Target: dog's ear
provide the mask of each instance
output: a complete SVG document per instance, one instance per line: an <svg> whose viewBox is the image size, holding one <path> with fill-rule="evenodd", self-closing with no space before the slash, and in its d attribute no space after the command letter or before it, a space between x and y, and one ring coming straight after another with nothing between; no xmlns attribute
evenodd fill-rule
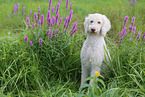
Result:
<svg viewBox="0 0 145 97"><path fill-rule="evenodd" d="M89 13L87 18L86 16L85 18L84 25L85 33L87 34L88 23L89 19L88 21L89 17Z"/></svg>
<svg viewBox="0 0 145 97"><path fill-rule="evenodd" d="M101 34L104 36L105 36L107 32L111 29L111 24L108 18L104 15L102 15L103 19L103 23L102 30Z"/></svg>

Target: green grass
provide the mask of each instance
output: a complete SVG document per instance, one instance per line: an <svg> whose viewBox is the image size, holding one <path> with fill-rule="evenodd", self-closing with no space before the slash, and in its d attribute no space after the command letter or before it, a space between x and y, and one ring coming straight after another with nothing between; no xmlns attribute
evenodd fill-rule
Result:
<svg viewBox="0 0 145 97"><path fill-rule="evenodd" d="M26 18L29 14L30 10L37 12L39 5L41 8L41 14L45 14L45 25L46 25L46 18L48 7L49 0L1 0L0 3L0 60L1 63L0 66L0 96L26 96L35 97L39 96L52 97L93 97L97 96L106 97L120 97L145 97L145 46L145 40L135 38L140 30L143 37L143 32L145 32L145 16L144 12L145 8L144 6L145 4L144 0L137 0L136 4L128 6L130 0L70 0L70 2L73 2L73 15L72 20L70 23L70 27L64 35L62 35L63 31L62 29L60 30L60 34L61 38L57 38L47 39L45 35L47 28L46 26L41 27L44 30L36 29L30 30L26 24ZM96 79L94 77L94 86L85 85L84 87L90 87L90 92L88 95L85 91L79 92L80 85L81 71L80 53L82 45L86 37L84 33L83 22L86 16L91 13L95 13L97 12L103 14L107 16L111 22L112 27L105 38L111 57L110 64L106 60L105 62L109 71L106 78L104 79L100 77ZM124 20L125 16L130 16L126 26L128 30L132 17L137 17L134 24L136 27L136 31L135 35L131 34L131 33L124 36L121 44L118 43L120 37L119 38L118 32L122 30ZM22 16L21 14L8 17L8 16L13 10L13 5L19 2L20 6L18 11L22 12L22 7L25 6L25 11L26 15ZM65 11L65 0L62 1L60 8L60 15L64 17L68 16L69 11ZM70 32L72 25L76 20L78 23L78 31L74 35L70 37ZM24 36L28 36L28 38L32 41L34 46L30 46L24 42ZM38 42L39 38L43 38L43 44L41 47ZM57 0L52 1L52 6L56 6ZM132 42L129 38L133 38ZM42 33L35 33L39 31ZM114 43L115 40L117 43ZM63 26L59 27L63 28ZM37 37L33 36L37 35Z"/></svg>

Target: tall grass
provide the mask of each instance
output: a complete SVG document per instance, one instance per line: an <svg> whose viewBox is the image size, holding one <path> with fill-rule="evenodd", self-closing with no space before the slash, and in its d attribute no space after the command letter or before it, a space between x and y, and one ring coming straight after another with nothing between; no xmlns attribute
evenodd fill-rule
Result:
<svg viewBox="0 0 145 97"><path fill-rule="evenodd" d="M130 96L145 96L145 59L145 49L144 45L145 41L142 37L145 31L144 26L144 11L145 9L143 0L138 1L128 6L131 0L113 0L107 1L85 0L81 1L73 0L68 3L72 2L73 15L70 24L70 26L63 36L63 29L64 19L60 28L56 26L53 28L59 28L60 32L58 38L53 37L52 39L48 39L46 32L48 31L46 16L47 16L49 1L47 0L8 0L1 0L0 3L1 14L0 19L0 60L1 64L0 73L0 96L48 96L52 97L65 96L71 97L75 96L84 96L88 97L95 96L107 97L120 96L126 97ZM94 85L90 89L90 93L87 94L85 91L79 93L81 65L80 60L80 51L83 43L85 39L83 24L84 19L87 14L96 12L102 13L107 16L111 22L112 28L108 33L106 39L107 44L111 57L109 64L106 60L105 62L109 71L105 79L97 77L97 81L94 77ZM41 14L44 14L45 18L44 24L41 28L37 27L33 29L27 25L26 17L30 17L30 12L32 9L32 13L37 12L39 7L41 7ZM130 17L126 25L128 33L129 34L125 34L122 40L122 43L118 43L120 38L118 32L122 30L125 16ZM60 15L64 17L68 17L70 10L66 11L66 1L62 1L60 8ZM134 26L136 26L135 34L129 33L129 27L132 21L132 17L136 17L135 18ZM76 20L78 23L78 32L71 36L71 29ZM15 15L11 16L13 12L13 5L19 3L19 11L22 13ZM57 6L57 1L52 0L52 6ZM141 31L141 39L137 38L138 32ZM25 16L22 15L23 6L25 6ZM24 37L28 35L28 43L25 42ZM40 45L39 40L41 37L43 45ZM98 80L103 80L100 82L105 83L103 87ZM33 45L32 47L29 43L29 41L32 41ZM7 18L9 14L11 18ZM131 37L134 40L130 40ZM98 92L94 92L97 90Z"/></svg>

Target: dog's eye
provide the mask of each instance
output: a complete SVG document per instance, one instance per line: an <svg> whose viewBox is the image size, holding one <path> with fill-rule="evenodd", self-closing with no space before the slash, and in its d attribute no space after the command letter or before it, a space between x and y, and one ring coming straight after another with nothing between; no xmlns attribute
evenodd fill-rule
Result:
<svg viewBox="0 0 145 97"><path fill-rule="evenodd" d="M98 20L98 24L101 24L100 20L99 22Z"/></svg>
<svg viewBox="0 0 145 97"><path fill-rule="evenodd" d="M92 23L93 23L93 21L89 21Z"/></svg>

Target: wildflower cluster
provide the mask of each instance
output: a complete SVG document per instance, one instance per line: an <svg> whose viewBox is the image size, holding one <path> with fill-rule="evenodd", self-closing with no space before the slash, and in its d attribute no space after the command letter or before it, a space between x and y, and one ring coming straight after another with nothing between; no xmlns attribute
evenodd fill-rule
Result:
<svg viewBox="0 0 145 97"><path fill-rule="evenodd" d="M136 3L136 0L130 0L130 6L132 3Z"/></svg>
<svg viewBox="0 0 145 97"><path fill-rule="evenodd" d="M117 42L121 44L124 38L124 41L127 36L127 39L129 35L129 41L132 41L133 39L136 40L137 39L138 41L141 37L141 31L139 31L137 37L135 33L136 31L136 26L134 26L135 18L136 17L133 17L130 25L127 29L126 24L129 18L127 15L124 19L122 31L121 29L121 32L117 33L119 34L119 40L114 42L116 43ZM142 40L145 40L145 31L142 37Z"/></svg>
<svg viewBox="0 0 145 97"><path fill-rule="evenodd" d="M69 31L67 31L70 26L70 25L72 18L73 12L72 7L72 3L70 3L70 10L68 10L69 4L69 0L66 0L66 11L70 11L68 16L64 17L61 16L59 9L60 9L61 1L62 0L58 0L58 1L57 5L52 7L52 0L49 0L49 5L48 9L47 14L45 17L44 14L41 14L41 7L38 8L38 12L34 12L34 16L31 10L30 13L29 17L26 17L26 24L31 31L35 31L36 33L36 29L39 30L37 29L42 30L37 32L42 33L46 32L45 34L45 38L49 39L56 38L60 36L61 37L60 35L64 35L64 34ZM75 22L74 24L73 22L72 28L70 32L70 36L74 35L75 32L76 34L77 28L77 22ZM39 40L39 44L42 45L43 45L43 41L44 37L38 37L40 38ZM28 36L26 36L24 38L26 44L28 41ZM33 46L33 40L30 41L30 46ZM25 13L25 7L23 7L23 16ZM48 26L45 26L46 25Z"/></svg>
<svg viewBox="0 0 145 97"><path fill-rule="evenodd" d="M13 12L9 12L11 13L11 16L16 15L17 12L18 14L19 7L19 3L18 3L14 5ZM8 15L8 18L10 18L10 15ZM19 11L19 13L20 13L20 12Z"/></svg>

